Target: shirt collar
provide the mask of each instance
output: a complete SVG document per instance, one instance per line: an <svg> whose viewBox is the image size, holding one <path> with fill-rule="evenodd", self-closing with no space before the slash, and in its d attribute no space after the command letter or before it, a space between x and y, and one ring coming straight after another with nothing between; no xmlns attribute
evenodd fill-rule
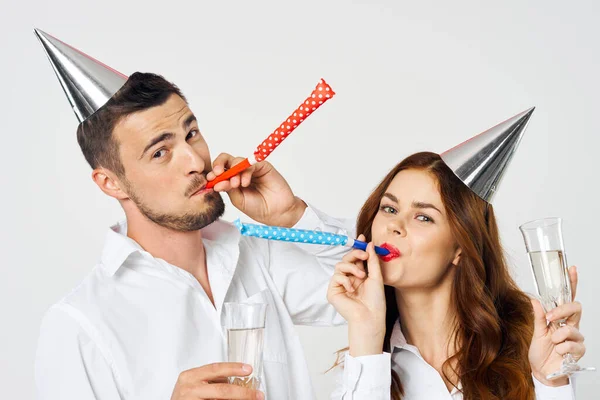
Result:
<svg viewBox="0 0 600 400"><path fill-rule="evenodd" d="M404 348L407 344L405 337L402 332L399 319L397 319L393 326L392 333L390 339L390 349L393 351L395 347L400 348Z"/></svg>
<svg viewBox="0 0 600 400"><path fill-rule="evenodd" d="M143 248L136 242L132 239L126 236L127 228L127 224L126 220L122 220L108 229L105 239L105 242L101 257L102 264L106 272L111 276L113 276L119 268L127 259L132 253L143 252Z"/></svg>
<svg viewBox="0 0 600 400"><path fill-rule="evenodd" d="M395 348L408 350L419 357L423 362L426 362L422 357L417 347L412 345L408 344L403 333L401 329L400 321L401 320L397 319L393 326L392 333L390 339L390 349L393 354ZM453 395L462 390L462 385L459 380L457 387L453 387L450 394Z"/></svg>
<svg viewBox="0 0 600 400"><path fill-rule="evenodd" d="M233 224L220 220L218 220L207 226L201 230L204 245L207 256L207 265L221 265L228 272L232 275L235 270L239 256L239 246L241 235L238 229ZM213 262L218 258L220 262Z"/></svg>
<svg viewBox="0 0 600 400"><path fill-rule="evenodd" d="M151 257L153 256L144 250L137 242L127 236L127 220L122 220L108 229L105 239L104 247L102 251L101 260L103 266L108 275L112 277L132 254L137 253ZM234 271L236 263L233 259L237 259L240 238L241 236L238 230L231 224L221 220L217 220L201 230L205 247L220 247L227 253L235 255L230 261L222 264L230 273Z"/></svg>

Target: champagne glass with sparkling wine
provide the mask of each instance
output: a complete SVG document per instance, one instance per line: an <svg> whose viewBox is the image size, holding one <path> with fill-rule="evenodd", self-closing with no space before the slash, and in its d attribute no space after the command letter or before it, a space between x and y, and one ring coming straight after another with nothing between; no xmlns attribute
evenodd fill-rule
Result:
<svg viewBox="0 0 600 400"><path fill-rule="evenodd" d="M229 383L240 386L256 389L260 389L263 361L263 339L266 317L267 304L258 304L224 303L225 319L227 332L228 358L228 362L241 362L252 366L253 370L250 376L238 377L229 377Z"/></svg>
<svg viewBox="0 0 600 400"><path fill-rule="evenodd" d="M547 312L566 303L572 302L572 294L562 234L562 218L545 218L528 222L519 227L524 239L534 277L537 293L546 313ZM547 380L584 371L595 371L595 368L583 368L575 360L571 354L567 352L564 356L561 367L556 371L548 375ZM566 325L566 320L558 320L557 325L561 327Z"/></svg>

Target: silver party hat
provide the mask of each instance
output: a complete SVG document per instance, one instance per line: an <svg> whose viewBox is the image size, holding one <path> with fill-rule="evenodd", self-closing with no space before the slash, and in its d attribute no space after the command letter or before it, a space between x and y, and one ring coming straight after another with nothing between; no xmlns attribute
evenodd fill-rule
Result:
<svg viewBox="0 0 600 400"><path fill-rule="evenodd" d="M503 176L520 142L535 106L464 142L440 155L444 162L454 171L455 175L471 189L474 193L487 202L491 203Z"/></svg>
<svg viewBox="0 0 600 400"><path fill-rule="evenodd" d="M121 88L128 78L124 75L39 29L34 29L34 33L40 41L80 123L85 120L100 108Z"/></svg>

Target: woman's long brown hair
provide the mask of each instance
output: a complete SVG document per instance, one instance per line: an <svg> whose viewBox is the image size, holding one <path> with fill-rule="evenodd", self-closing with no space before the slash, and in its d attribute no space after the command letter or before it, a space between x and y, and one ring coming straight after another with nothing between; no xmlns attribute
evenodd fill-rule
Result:
<svg viewBox="0 0 600 400"><path fill-rule="evenodd" d="M435 176L454 238L462 252L454 279L451 300L456 308L455 348L459 350L445 362L442 369L446 378L453 375L461 382L464 400L504 399L533 400L535 395L528 353L533 334L533 310L528 296L519 289L510 275L504 256L492 207L476 195L460 181L436 153L423 152L411 155L391 170L372 193L363 206L357 219L357 233L362 233L371 241L371 226L379 208L381 198L396 175L402 170L411 169L423 170ZM393 287L385 286L387 308L386 323L386 333L383 350L389 352L392 328L399 316ZM403 395L402 382L393 370L391 396L393 400L401 400Z"/></svg>

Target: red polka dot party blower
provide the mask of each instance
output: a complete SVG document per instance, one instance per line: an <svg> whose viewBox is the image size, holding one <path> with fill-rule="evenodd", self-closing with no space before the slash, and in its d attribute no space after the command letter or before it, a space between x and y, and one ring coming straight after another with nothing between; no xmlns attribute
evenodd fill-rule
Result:
<svg viewBox="0 0 600 400"><path fill-rule="evenodd" d="M336 94L322 78L309 97L272 133L255 149L253 157L249 157L240 162L217 177L213 180L208 182L206 186L207 189L213 188L217 183L231 178L257 162L263 161L309 116L328 100Z"/></svg>

